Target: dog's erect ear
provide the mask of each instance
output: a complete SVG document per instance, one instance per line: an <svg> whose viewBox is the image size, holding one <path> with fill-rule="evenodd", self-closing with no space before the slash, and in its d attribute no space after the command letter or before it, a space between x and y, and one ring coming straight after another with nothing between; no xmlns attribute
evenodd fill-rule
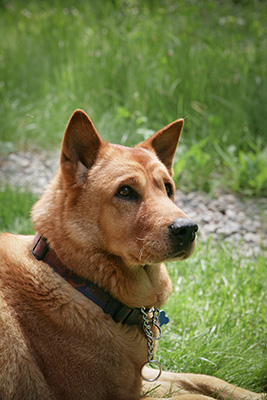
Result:
<svg viewBox="0 0 267 400"><path fill-rule="evenodd" d="M86 178L88 170L93 164L95 161L100 147L103 142L96 130L93 124L85 112L81 110L76 110L72 115L66 128L63 140L60 162L62 172L70 184L78 183L82 183Z"/></svg>
<svg viewBox="0 0 267 400"><path fill-rule="evenodd" d="M168 125L156 133L148 139L136 146L146 148L150 150L154 150L159 158L167 168L170 174L173 174L172 166L175 153L179 140L184 122L184 119L179 119Z"/></svg>

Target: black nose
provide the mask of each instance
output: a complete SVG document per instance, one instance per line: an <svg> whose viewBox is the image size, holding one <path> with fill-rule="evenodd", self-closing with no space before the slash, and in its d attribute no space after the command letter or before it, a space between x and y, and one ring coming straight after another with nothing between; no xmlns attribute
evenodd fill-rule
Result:
<svg viewBox="0 0 267 400"><path fill-rule="evenodd" d="M196 233L198 229L198 225L193 221L189 219L179 218L181 219L177 219L169 226L169 230L171 235L172 240L174 240L177 244L179 246L183 248L187 247L189 243L193 242L196 236Z"/></svg>

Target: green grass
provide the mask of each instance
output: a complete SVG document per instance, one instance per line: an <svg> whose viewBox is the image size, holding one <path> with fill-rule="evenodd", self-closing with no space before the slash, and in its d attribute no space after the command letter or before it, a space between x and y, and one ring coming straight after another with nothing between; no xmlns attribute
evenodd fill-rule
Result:
<svg viewBox="0 0 267 400"><path fill-rule="evenodd" d="M177 164L175 177L180 186L188 190L195 189L214 190L219 186L228 190L241 191L250 195L263 195L267 184L265 138L266 130L265 105L267 101L267 89L266 85L267 9L264 1L256 0L252 1L178 0L155 0L71 1L31 0L27 2L3 0L0 5L0 79L1 117L0 151L9 151L24 147L44 147L49 149L60 144L65 126L72 111L79 107L87 111L99 131L107 140L129 144L136 143L149 133L182 116L186 118L180 153L181 165Z"/></svg>
<svg viewBox="0 0 267 400"><path fill-rule="evenodd" d="M32 206L37 199L32 193L28 192L23 192L18 189L12 189L8 187L0 189L0 232L5 231L13 233L28 234L34 233L30 219L30 210Z"/></svg>
<svg viewBox="0 0 267 400"><path fill-rule="evenodd" d="M163 326L163 337L160 342L156 358L160 361L164 369L181 372L203 373L219 377L240 386L257 391L267 390L267 364L266 360L267 342L266 331L267 317L266 313L267 303L266 295L267 289L267 272L264 258L260 256L253 260L248 260L242 255L238 253L238 247L233 249L224 245L215 246L211 241L206 244L198 244L196 252L191 258L184 262L170 263L168 268L174 287L173 293L164 308L170 319L170 324ZM7 230L18 233L32 233L32 227L29 218L30 209L35 199L33 195L27 192L13 191L8 187L0 193L0 231Z"/></svg>
<svg viewBox="0 0 267 400"><path fill-rule="evenodd" d="M237 248L233 249L222 245L212 248L211 242L205 245L199 244L194 256L185 262L170 264L169 270L174 286L174 290L165 307L166 312L170 315L171 322L164 328L164 334L159 346L158 357L165 369L169 369L173 371L199 373L211 375L224 379L231 383L253 390L267 390L267 362L266 357L267 345L266 326L267 322L266 307L267 275L265 259L261 255L255 260L244 259L244 255L236 253Z"/></svg>

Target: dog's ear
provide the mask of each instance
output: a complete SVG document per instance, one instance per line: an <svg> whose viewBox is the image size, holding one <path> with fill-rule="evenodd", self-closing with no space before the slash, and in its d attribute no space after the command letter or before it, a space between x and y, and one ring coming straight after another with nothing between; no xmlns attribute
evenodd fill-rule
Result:
<svg viewBox="0 0 267 400"><path fill-rule="evenodd" d="M179 119L166 126L148 139L138 145L139 146L150 150L155 151L158 157L167 168L171 176L173 174L172 163L173 165L173 160L175 153L179 140L184 122L184 119Z"/></svg>
<svg viewBox="0 0 267 400"><path fill-rule="evenodd" d="M61 169L65 178L70 184L83 183L86 179L88 171L95 161L100 147L103 142L96 130L93 124L85 112L81 110L76 110L72 115L66 128L62 144L62 148L60 161Z"/></svg>

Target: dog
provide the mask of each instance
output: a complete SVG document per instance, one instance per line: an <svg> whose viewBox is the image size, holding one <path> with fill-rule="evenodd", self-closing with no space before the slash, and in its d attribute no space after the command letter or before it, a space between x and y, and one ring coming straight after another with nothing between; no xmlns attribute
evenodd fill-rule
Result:
<svg viewBox="0 0 267 400"><path fill-rule="evenodd" d="M173 160L183 125L183 119L176 120L133 148L107 143L102 140L88 116L81 110L76 110L70 118L63 139L59 171L32 210L32 219L36 233L35 237L6 234L0 236L0 305L0 400L126 400L151 399L146 393L161 398L172 391L172 398L191 400L216 398L223 399L260 399L259 395L236 387L218 379L201 375L164 372L155 383L155 370L148 366L153 363L161 369L154 356L156 338L160 329L158 311L172 291L172 286L164 261L185 259L193 253L196 242L197 225L180 209L174 204L175 187L171 177Z"/></svg>

